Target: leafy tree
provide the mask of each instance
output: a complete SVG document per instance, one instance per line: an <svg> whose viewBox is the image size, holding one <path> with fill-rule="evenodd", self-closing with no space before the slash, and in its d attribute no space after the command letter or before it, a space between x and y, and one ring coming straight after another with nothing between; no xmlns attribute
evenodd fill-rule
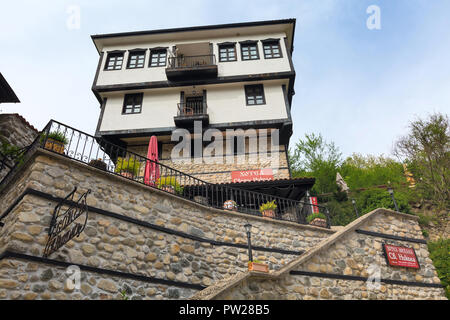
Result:
<svg viewBox="0 0 450 320"><path fill-rule="evenodd" d="M402 164L388 157L371 155L365 156L358 154L354 154L344 161L339 170L344 179L351 190L355 190L361 188L366 188L381 185L392 185L396 186L407 183Z"/></svg>
<svg viewBox="0 0 450 320"><path fill-rule="evenodd" d="M357 206L361 213L364 214L369 212L378 208L384 208L391 209L395 210L395 206L391 197L389 193L384 189L375 189L371 190L367 190L360 193L357 200ZM395 192L394 195L400 212L405 213L411 213L411 209L408 203L409 198L408 195L402 192Z"/></svg>
<svg viewBox="0 0 450 320"><path fill-rule="evenodd" d="M316 182L312 190L314 194L333 192L337 190L337 187L335 181L337 170L342 161L341 158L341 154L333 142L328 143L323 138L321 134L317 135L313 133L311 134L305 134L305 138L298 141L293 152L289 151L289 158L293 177L310 176L316 177Z"/></svg>
<svg viewBox="0 0 450 320"><path fill-rule="evenodd" d="M448 116L440 113L431 114L426 120L419 119L410 123L409 127L410 133L400 139L395 143L394 154L399 158L406 162L411 171L415 177L417 187L421 192L424 197L428 197L441 207L448 207L450 199L450 125Z"/></svg>

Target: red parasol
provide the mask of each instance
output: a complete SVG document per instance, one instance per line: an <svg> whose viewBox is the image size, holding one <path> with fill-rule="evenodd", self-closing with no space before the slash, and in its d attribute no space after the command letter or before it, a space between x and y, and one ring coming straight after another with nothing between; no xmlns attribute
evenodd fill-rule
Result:
<svg viewBox="0 0 450 320"><path fill-rule="evenodd" d="M152 185L154 186L160 175L159 171L158 160L158 146L157 137L153 135L150 139L149 144L147 158L153 161L146 161L145 171L144 178L144 183L148 185Z"/></svg>

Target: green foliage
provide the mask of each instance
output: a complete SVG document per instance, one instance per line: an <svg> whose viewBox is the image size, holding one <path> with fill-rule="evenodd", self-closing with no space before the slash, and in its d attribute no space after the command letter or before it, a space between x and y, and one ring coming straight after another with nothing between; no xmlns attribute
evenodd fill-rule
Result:
<svg viewBox="0 0 450 320"><path fill-rule="evenodd" d="M129 298L126 293L126 290L124 290L120 291L120 293L123 301L124 300L129 300Z"/></svg>
<svg viewBox="0 0 450 320"><path fill-rule="evenodd" d="M275 200L271 201L265 203L260 206L259 210L262 214L263 211L270 210L276 210L277 206L275 203Z"/></svg>
<svg viewBox="0 0 450 320"><path fill-rule="evenodd" d="M15 163L19 166L23 164L24 160L23 159L24 155L21 153L21 149L17 146L11 144L7 142L7 141L4 137L0 136L0 143L1 141L0 148L0 159L5 159L3 158L10 159L14 159Z"/></svg>
<svg viewBox="0 0 450 320"><path fill-rule="evenodd" d="M165 186L172 186L177 194L182 194L184 188L180 185L175 176L163 176L158 179L156 185L157 183L158 188L162 188Z"/></svg>
<svg viewBox="0 0 450 320"><path fill-rule="evenodd" d="M68 143L68 139L66 137L64 133L58 131L54 131L52 132L51 132L47 135L44 133L41 134L40 142L42 143L46 138L48 139L52 139L56 141L58 141L64 144L66 144Z"/></svg>
<svg viewBox="0 0 450 320"><path fill-rule="evenodd" d="M344 226L356 219L357 217L352 204L351 201L340 202L334 199L333 199L326 203L326 205L330 212L330 216L331 224L332 225Z"/></svg>
<svg viewBox="0 0 450 320"><path fill-rule="evenodd" d="M395 206L393 201L389 193L384 189L374 189L361 192L360 196L358 197L358 201L359 205L362 209L362 214L364 214L374 210L378 208L384 208L391 209L395 210ZM405 193L399 192L395 192L394 195L396 201L400 212L405 213L411 213L411 209L408 203L408 197Z"/></svg>
<svg viewBox="0 0 450 320"><path fill-rule="evenodd" d="M119 157L116 164L115 172L118 173L122 173L124 172L133 174L133 176L137 176L139 172L140 166L141 164L133 158L125 158Z"/></svg>
<svg viewBox="0 0 450 320"><path fill-rule="evenodd" d="M406 162L415 179L417 187L423 197L434 201L438 206L442 208L450 206L450 124L448 116L440 113L435 113L430 115L426 120L418 119L410 123L409 128L409 133L396 142L394 152L396 156Z"/></svg>
<svg viewBox="0 0 450 320"><path fill-rule="evenodd" d="M350 189L355 190L361 188L365 188L382 185L399 185L407 182L402 164L390 158L382 156L375 157L370 155L366 156L358 154L353 154L352 156L347 158L339 168L340 173Z"/></svg>
<svg viewBox="0 0 450 320"><path fill-rule="evenodd" d="M307 222L309 223L315 219L318 218L326 220L326 216L322 213L313 213L309 215L306 218Z"/></svg>
<svg viewBox="0 0 450 320"><path fill-rule="evenodd" d="M428 248L430 253L430 257L435 267L442 284L445 288L447 298L450 299L450 239L441 239L434 242L428 242Z"/></svg>
<svg viewBox="0 0 450 320"><path fill-rule="evenodd" d="M293 152L289 151L289 157L290 165L293 177L313 176L316 180L315 184L312 190L312 194L318 194L337 191L337 186L335 182L337 170L341 162L341 154L333 142L327 143L323 138L321 134L317 135L313 133L311 134L306 134L304 140L300 139L296 145Z"/></svg>

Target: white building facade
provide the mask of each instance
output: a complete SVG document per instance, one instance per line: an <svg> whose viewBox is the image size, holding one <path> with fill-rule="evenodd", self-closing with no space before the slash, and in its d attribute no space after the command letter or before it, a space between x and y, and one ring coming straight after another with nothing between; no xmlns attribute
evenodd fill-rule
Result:
<svg viewBox="0 0 450 320"><path fill-rule="evenodd" d="M295 72L292 61L293 43L296 19L288 19L219 25L99 35L91 36L100 56L92 90L101 104L101 112L96 132L96 136L120 145L141 155L146 156L149 139L153 135L158 137L160 162L204 180L216 183L232 183L235 172L249 172L262 169L269 170L273 175L274 180L290 178L287 150L292 130L291 107L294 90ZM194 122L201 124L202 132L211 129L220 130L225 135L228 129L256 130L259 144L266 143L273 160L248 161L253 150L249 144L249 139L245 140L245 162L213 164L191 160L182 163L174 161L172 151L177 142L172 140L172 133L177 129L189 130L193 139L199 138L194 133ZM268 142L258 139L265 132L269 135ZM234 156L240 154L234 146Z"/></svg>

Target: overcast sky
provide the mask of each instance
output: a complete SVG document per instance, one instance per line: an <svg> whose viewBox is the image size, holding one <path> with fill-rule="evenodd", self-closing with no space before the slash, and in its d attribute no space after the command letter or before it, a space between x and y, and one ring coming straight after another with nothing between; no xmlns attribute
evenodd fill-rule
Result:
<svg viewBox="0 0 450 320"><path fill-rule="evenodd" d="M71 1L17 0L2 3L0 11L0 70L21 100L21 104L0 104L1 112L18 112L38 129L42 129L51 118L94 135L99 113L99 105L91 90L98 61L98 55L89 35L95 34L277 19L297 18L293 59L297 75L292 109L294 128L291 146L307 132L321 133L328 141L333 141L346 156L356 152L364 154L390 154L394 140L406 132L409 121L436 111L450 114L450 0L335 0L235 1L197 0L145 1ZM378 5L381 13L381 29L368 30L366 23L370 15L366 11L370 5ZM80 28L69 28L72 5L80 9Z"/></svg>

